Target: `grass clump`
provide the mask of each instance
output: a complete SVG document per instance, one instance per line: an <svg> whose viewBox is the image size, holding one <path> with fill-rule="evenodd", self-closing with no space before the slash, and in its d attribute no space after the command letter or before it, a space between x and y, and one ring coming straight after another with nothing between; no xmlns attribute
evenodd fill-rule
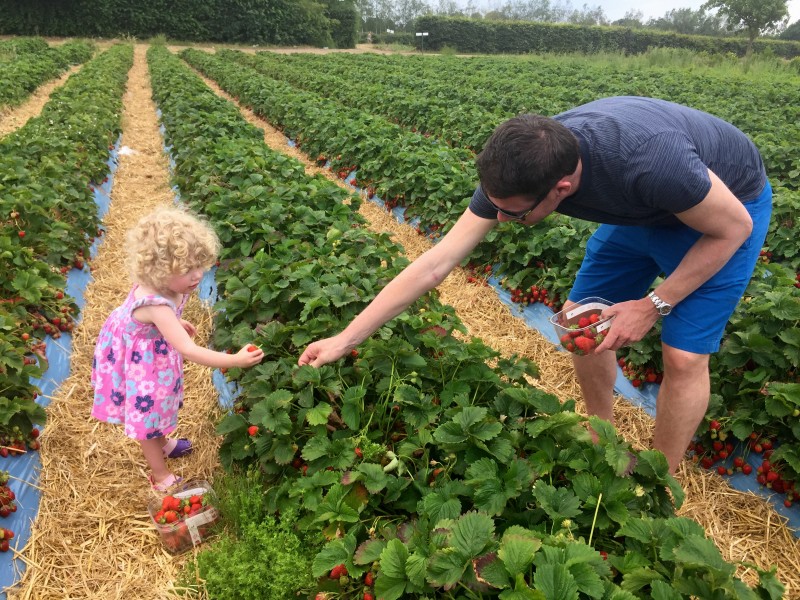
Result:
<svg viewBox="0 0 800 600"><path fill-rule="evenodd" d="M218 537L203 548L187 566L184 579L192 579L192 583L183 582L187 590L197 591L203 587L207 598L214 600L286 600L293 597L306 597L316 582L311 572L312 561L319 549L319 544L304 538L296 529L296 516L284 512L277 518L267 513L263 500L264 486L258 473L252 471L245 474L225 474L215 485L223 530Z"/></svg>

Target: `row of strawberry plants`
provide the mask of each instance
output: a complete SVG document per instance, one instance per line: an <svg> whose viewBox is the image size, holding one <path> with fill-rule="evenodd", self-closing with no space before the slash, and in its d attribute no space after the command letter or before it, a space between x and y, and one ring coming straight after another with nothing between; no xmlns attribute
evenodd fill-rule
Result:
<svg viewBox="0 0 800 600"><path fill-rule="evenodd" d="M264 497L272 511L300 511L299 526L323 533L329 540L312 565L324 598L401 598L554 597L679 598L712 593L733 598L779 597L782 586L767 572L755 590L741 583L697 524L675 516L670 494L680 502L682 494L657 451L634 453L606 422L592 421L601 441L594 445L571 401L564 403L527 383L534 367L522 359L503 360L478 340L459 342L449 332L461 326L452 311L428 294L346 359L319 369L296 366L297 355L308 341L344 326L403 264L385 236L370 234L342 202L342 190L321 178L306 178L300 165L253 142L250 132L234 138L229 129L237 120L202 83L164 49L149 50L154 91L175 157L180 196L220 226L228 246L216 280L221 294L213 337L220 348L253 339L268 353L263 363L244 373L230 370L243 389L234 410L220 425L223 464L257 466L271 481Z"/></svg>
<svg viewBox="0 0 800 600"><path fill-rule="evenodd" d="M72 65L80 64L90 59L96 49L93 43L81 41L69 41L62 45L46 49L40 52L23 53L18 55L15 59L8 62L0 62L0 107L19 104L44 82L58 76Z"/></svg>
<svg viewBox="0 0 800 600"><path fill-rule="evenodd" d="M78 309L73 299L65 292L66 274L72 268L83 269L90 245L99 232L99 221L91 182L103 178L106 172L109 147L119 134L122 95L132 59L132 47L115 46L89 62L60 89L54 92L40 115L0 141L0 306L0 368L5 384L0 392L0 437L7 442L0 453L17 453L25 449L17 447L20 436L32 447L38 443L32 436L33 423L44 423L45 412L34 400L39 392L29 380L40 377L46 367L45 336L56 338L72 328Z"/></svg>
<svg viewBox="0 0 800 600"><path fill-rule="evenodd" d="M49 48L47 41L43 38L39 37L12 37L0 41L0 62L7 62L14 59L23 54L39 52L43 52Z"/></svg>
<svg viewBox="0 0 800 600"><path fill-rule="evenodd" d="M394 58L389 74L379 69L386 57L341 56L330 58L311 55L279 56L269 53L260 53L256 56L229 52L226 56L304 89L318 90L339 103L384 115L396 122L406 123L398 113L405 113L414 126L443 135L442 128L429 120L415 120L424 115L425 119L445 111L458 112L464 104L470 106L471 96L465 96L452 72L473 73L473 60L492 60L492 66L507 64L497 59L458 60L447 68L433 60L408 66ZM794 163L786 162L786 148L798 134L800 112L786 97L774 98L774 82L754 80L747 87L751 95L747 101L719 105L719 98L729 98L733 86L740 87L741 82L696 75L688 79L682 71L679 79L672 72L667 86L662 70L637 74L637 85L659 86L658 91L671 99L691 104L727 117L735 124L745 120L758 142L763 142L767 162L773 175L784 176L785 185L779 187L776 203L778 207L766 251L776 259L800 270L800 246L790 232L799 197L789 191L798 187L799 176ZM596 68L580 72L582 79L594 79L598 86L586 86L595 91L583 101L595 99L599 93L631 93L629 72L624 80L619 76L611 78ZM484 132L480 142L501 119L484 112L467 121L465 126L471 131ZM556 101L563 103L561 109L569 108L559 88L538 91L536 100L547 104ZM565 66L558 62L535 74L536 80L564 79ZM770 105L769 112L757 111L766 127L758 127L751 121L753 104L759 96L764 104ZM539 85L527 74L503 79L503 85L512 88L521 80L529 85ZM525 276L517 287L525 291L538 283ZM491 80L482 73L471 84L481 88ZM574 239L582 245L592 226L583 228L582 236ZM444 73L436 81L434 89L430 87L432 73ZM781 144L774 144L776 131L784 137ZM418 109L410 111L406 105L410 102ZM449 132L453 129L451 124L443 129ZM697 94L697 88L705 91L704 95ZM769 155L781 157L771 160ZM462 136L460 131L451 135ZM576 74L568 70L569 77Z"/></svg>
<svg viewBox="0 0 800 600"><path fill-rule="evenodd" d="M776 458L786 484L786 504L791 506L796 496L791 484L800 475L800 438L791 417L800 405L797 384L798 340L790 334L768 335L772 332L796 331L799 301L794 270L800 267L796 239L789 234L800 199L798 192L776 185L776 207L766 246L774 249L778 263L769 260L768 250L753 282L730 325L725 345L712 364L714 399L706 421L724 423L727 431L749 441L753 435L784 443ZM482 273L498 262L505 273L502 284L509 289L515 302L543 301L552 304L569 289L584 252L585 242L595 225L554 215L543 223L523 231L511 224L500 225L478 249L473 259ZM327 152L344 156L346 164L359 165L358 181L372 182L380 170L371 170L367 176L361 176L361 154L354 150L365 136L372 136L368 126L346 121L341 106L319 98L295 120L285 117L286 111L269 109L302 99L304 105L314 101L314 94L292 91L271 79L232 67L231 61L250 64L240 53L227 52L216 58L194 52L189 59L209 72L243 100L298 140L308 153ZM620 359L625 373L637 385L658 381L661 366L659 341L654 333L637 344ZM768 348L742 352L737 342L754 321L770 341ZM414 194L427 199L423 208L407 202L410 215L421 215L424 226L438 228L442 217L432 223L426 217L438 214L437 197ZM408 166L417 184L442 189L440 177L429 178L414 165ZM706 424L698 432L703 452L695 452L697 462L713 453ZM779 395L787 409L776 409L773 395ZM463 209L463 203L449 205L451 215ZM388 173L396 173L397 161L389 165ZM332 140L325 135L332 130L339 132ZM748 453L747 445L736 449ZM373 160L370 165L386 164ZM781 310L770 310L776 304ZM314 74L306 75L313 82ZM467 194L467 185L460 189Z"/></svg>
<svg viewBox="0 0 800 600"><path fill-rule="evenodd" d="M334 61L315 61L302 58L283 60L272 53L246 54L239 51L228 55L270 77L284 81L298 88L317 92L343 105L384 116L395 123L427 135L434 135L452 146L466 148L472 151L479 149L495 127L511 114L498 111L497 107L485 108L476 103L476 98L464 98L464 92L459 93L457 98L438 81L432 84L432 80L406 74L405 69L396 72L374 63L370 69L359 70L355 65L342 65L337 69Z"/></svg>
<svg viewBox="0 0 800 600"><path fill-rule="evenodd" d="M338 171L342 178L358 167L358 183L385 198L389 206L405 206L410 216L418 216L428 226L453 221L463 209L463 199L471 193L476 175L470 152L462 149L455 149L407 130L381 117L325 100L316 94L296 89L234 62L235 54L224 51L214 54L188 49L181 54L188 62L216 81L227 91L296 140L308 155L317 158L320 163L330 160L332 169Z"/></svg>
<svg viewBox="0 0 800 600"><path fill-rule="evenodd" d="M213 55L195 50L185 50L184 58L216 81L225 89L294 139L307 154L320 158L335 157L331 166L343 177L357 166L358 185L383 197L389 209L404 205L408 219L420 218L422 230L446 231L465 208L477 177L471 154L466 151L439 145L424 137L410 132L382 118L326 100L313 93L295 89L236 62L236 53L223 52ZM585 239L593 225L555 214L548 220L533 227L532 235L521 236L513 224L501 224L473 254L474 262L486 266L500 263L502 270L510 274L504 284L512 290L531 285L550 288L551 298L564 297L582 257L582 245L575 246L575 240ZM495 243L500 239L509 240L502 244Z"/></svg>
<svg viewBox="0 0 800 600"><path fill-rule="evenodd" d="M637 69L632 73L632 67L614 66L588 59L571 62L533 58L523 60L479 57L466 59L438 58L423 61L405 60L400 57L385 57L344 55L332 58L312 55L279 56L263 51L256 56L238 53L239 60L303 89L316 90L344 104L386 116L399 123L435 135L452 144L478 150L496 125L517 113L530 111L551 115L607 95L639 95L661 97L717 114L751 134L763 153L769 172L793 188L800 186L800 159L785 150L800 142L800 110L792 100L800 91L800 79L789 75L778 81L774 75L718 75L711 72L700 74L672 68Z"/></svg>

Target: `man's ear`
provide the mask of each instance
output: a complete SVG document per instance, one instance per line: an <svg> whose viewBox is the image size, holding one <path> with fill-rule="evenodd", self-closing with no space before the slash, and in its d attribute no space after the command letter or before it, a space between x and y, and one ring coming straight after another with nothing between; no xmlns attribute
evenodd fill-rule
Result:
<svg viewBox="0 0 800 600"><path fill-rule="evenodd" d="M555 188L560 197L565 197L569 195L573 192L573 183L570 177L565 177L556 182Z"/></svg>

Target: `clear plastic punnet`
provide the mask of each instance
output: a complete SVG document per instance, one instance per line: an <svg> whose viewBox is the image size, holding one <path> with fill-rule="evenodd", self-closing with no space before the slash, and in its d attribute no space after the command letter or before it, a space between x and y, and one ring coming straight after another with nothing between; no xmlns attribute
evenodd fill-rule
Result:
<svg viewBox="0 0 800 600"><path fill-rule="evenodd" d="M590 297L582 300L572 306L553 315L550 319L557 333L561 346L568 351L577 355L584 355L592 353L597 346L604 340L608 329L612 325L613 317L607 318L602 318L602 311L614 303L599 297Z"/></svg>
<svg viewBox="0 0 800 600"><path fill-rule="evenodd" d="M194 480L185 483L161 497L153 499L148 506L148 510L155 527L168 552L172 554L180 554L198 545L208 538L212 532L212 525L220 518L216 506L216 496L210 484L203 480Z"/></svg>

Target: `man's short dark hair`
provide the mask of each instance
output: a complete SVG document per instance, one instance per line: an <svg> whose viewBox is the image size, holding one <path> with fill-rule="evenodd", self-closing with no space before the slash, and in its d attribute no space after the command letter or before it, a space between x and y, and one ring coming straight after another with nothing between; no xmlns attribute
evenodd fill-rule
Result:
<svg viewBox="0 0 800 600"><path fill-rule="evenodd" d="M522 114L498 125L475 160L481 184L487 194L500 199L520 195L531 196L538 200L543 199L561 178L574 172L580 156L578 140L570 130L554 119L534 114Z"/></svg>

